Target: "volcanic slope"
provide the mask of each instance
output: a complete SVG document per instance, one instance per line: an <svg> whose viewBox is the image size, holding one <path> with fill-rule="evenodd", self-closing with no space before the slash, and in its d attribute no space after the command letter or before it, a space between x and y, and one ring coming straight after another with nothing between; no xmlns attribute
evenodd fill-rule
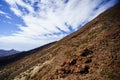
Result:
<svg viewBox="0 0 120 80"><path fill-rule="evenodd" d="M39 50L35 53L25 57L19 60L9 64L0 68L0 79L3 80L119 80L120 78L120 4L117 4L117 5L110 9L104 12L94 19L88 23L79 30L67 36L61 40L50 46L41 50Z"/></svg>

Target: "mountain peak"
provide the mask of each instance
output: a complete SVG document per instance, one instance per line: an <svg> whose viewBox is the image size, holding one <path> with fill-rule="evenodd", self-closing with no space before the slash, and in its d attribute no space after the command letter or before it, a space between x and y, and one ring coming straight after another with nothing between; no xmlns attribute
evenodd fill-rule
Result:
<svg viewBox="0 0 120 80"><path fill-rule="evenodd" d="M6 50L0 49L0 57L12 55L18 53L19 51L13 49L9 50Z"/></svg>

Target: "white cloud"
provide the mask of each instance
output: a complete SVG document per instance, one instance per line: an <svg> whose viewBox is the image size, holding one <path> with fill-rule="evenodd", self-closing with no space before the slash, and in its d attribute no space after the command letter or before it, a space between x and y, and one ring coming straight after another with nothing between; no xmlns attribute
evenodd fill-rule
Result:
<svg viewBox="0 0 120 80"><path fill-rule="evenodd" d="M5 12L0 10L0 14L4 15L8 14Z"/></svg>
<svg viewBox="0 0 120 80"><path fill-rule="evenodd" d="M24 2L21 0L4 0L10 5L10 9L14 12L13 13L21 18L24 22L26 26L17 25L19 26L20 31L19 31L15 33L10 36L4 36L0 37L0 42L4 44L0 45L1 48L14 48L20 50L25 50L33 48L53 41L58 40L62 38L68 34L62 34L64 33L60 31L62 30L67 32L70 32L69 27L64 24L66 23L71 26L75 30L79 29L77 27L82 24L84 23L84 24L94 18L99 14L115 4L116 0L112 0L106 3L107 4L102 4L96 11L95 8L103 1L101 0L69 0L69 2L65 3L64 0L31 0L31 2L29 3ZM19 6L23 8L24 9L19 9ZM38 2L36 5L34 4L37 2ZM34 7L36 6L37 8ZM34 10L37 9L36 11ZM59 33L58 35L56 34ZM61 30L59 30L60 28ZM16 45L13 45L14 44Z"/></svg>
<svg viewBox="0 0 120 80"><path fill-rule="evenodd" d="M4 16L8 19L12 19L9 15L9 14L5 12L0 10L0 15Z"/></svg>
<svg viewBox="0 0 120 80"><path fill-rule="evenodd" d="M7 15L5 16L6 18L11 20L12 18L9 16Z"/></svg>
<svg viewBox="0 0 120 80"><path fill-rule="evenodd" d="M19 10L18 9L18 8L11 7L10 9L15 13L13 14L16 14L18 16L22 16L22 12Z"/></svg>
<svg viewBox="0 0 120 80"><path fill-rule="evenodd" d="M8 24L13 24L9 21L7 21Z"/></svg>

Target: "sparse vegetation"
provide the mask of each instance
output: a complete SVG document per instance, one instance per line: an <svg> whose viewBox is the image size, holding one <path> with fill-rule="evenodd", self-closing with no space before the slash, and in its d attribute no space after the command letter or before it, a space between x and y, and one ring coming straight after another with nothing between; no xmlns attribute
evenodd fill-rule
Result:
<svg viewBox="0 0 120 80"><path fill-rule="evenodd" d="M79 47L79 44L78 43L74 43L70 46L75 47Z"/></svg>
<svg viewBox="0 0 120 80"><path fill-rule="evenodd" d="M107 73L106 76L108 78L113 78L113 74L111 73Z"/></svg>
<svg viewBox="0 0 120 80"><path fill-rule="evenodd" d="M100 76L104 76L104 74L105 74L103 69L101 68L99 68L98 70L98 74L99 73L102 75Z"/></svg>

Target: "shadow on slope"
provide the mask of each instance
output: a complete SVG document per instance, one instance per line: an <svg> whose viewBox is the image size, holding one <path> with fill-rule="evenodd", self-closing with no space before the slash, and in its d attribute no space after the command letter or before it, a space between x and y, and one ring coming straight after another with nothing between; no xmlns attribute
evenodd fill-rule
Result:
<svg viewBox="0 0 120 80"><path fill-rule="evenodd" d="M8 64L18 60L24 57L34 53L39 50L43 50L41 49L48 47L52 44L56 43L57 42L53 42L48 44L47 44L37 48L27 51L25 51L18 53L8 56L0 57L0 66L4 66Z"/></svg>

